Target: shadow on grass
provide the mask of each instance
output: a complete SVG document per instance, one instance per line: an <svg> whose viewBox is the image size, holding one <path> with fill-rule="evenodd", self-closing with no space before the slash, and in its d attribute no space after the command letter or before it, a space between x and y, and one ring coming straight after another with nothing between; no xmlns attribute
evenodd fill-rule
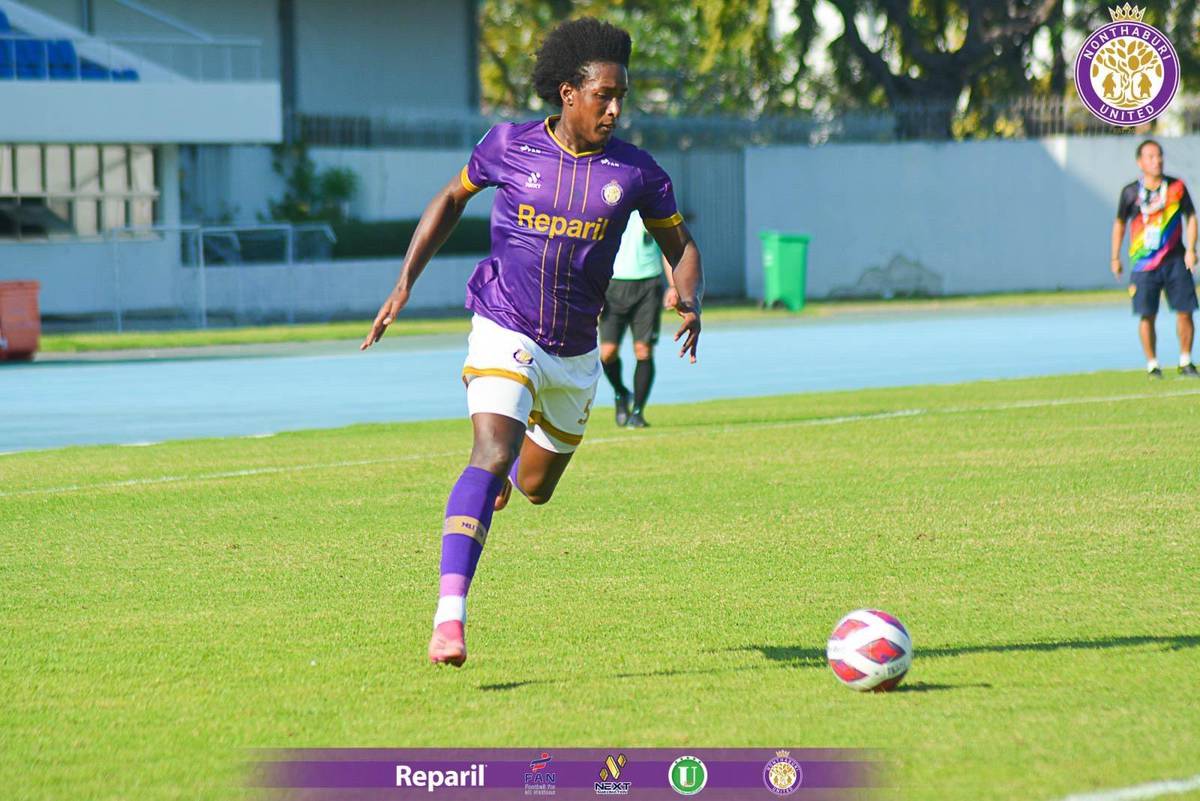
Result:
<svg viewBox="0 0 1200 801"><path fill-rule="evenodd" d="M901 684L891 691L894 693L913 693L968 689L991 689L992 685L987 683L961 684L949 684L922 682L917 682L909 684Z"/></svg>
<svg viewBox="0 0 1200 801"><path fill-rule="evenodd" d="M1063 650L1097 650L1127 648L1148 645L1165 645L1169 651L1200 647L1200 635L1152 636L1146 635L1044 642L976 645L941 647L915 647L915 653L919 659L957 656L982 653L1043 652ZM826 660L824 648L764 645L751 645L728 650L735 651L758 651L769 660L790 663L796 666L825 666Z"/></svg>
<svg viewBox="0 0 1200 801"><path fill-rule="evenodd" d="M1200 647L1200 635L1154 636L1131 636L1034 643L1022 643L916 648L917 659L947 657L980 653L1045 652L1064 650L1095 650L1128 648L1149 645L1160 645L1172 650ZM724 652L757 651L781 668L826 667L825 649L821 648L762 645L750 645L729 649ZM733 673L764 669L762 664L690 669L676 669L612 674L594 677L600 679L658 678ZM564 684L571 680L558 678L545 678L478 685L480 690L490 692L508 691L530 686ZM974 688L991 689L989 684L942 684L918 682L897 687L898 692L925 692Z"/></svg>

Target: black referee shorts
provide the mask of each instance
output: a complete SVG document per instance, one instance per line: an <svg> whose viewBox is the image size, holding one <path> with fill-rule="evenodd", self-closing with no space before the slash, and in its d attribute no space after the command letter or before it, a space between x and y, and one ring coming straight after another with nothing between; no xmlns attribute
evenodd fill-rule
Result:
<svg viewBox="0 0 1200 801"><path fill-rule="evenodd" d="M603 343L620 345L626 327L631 328L635 342L657 343L661 323L662 280L657 277L638 280L612 280L607 291L599 326L600 338Z"/></svg>

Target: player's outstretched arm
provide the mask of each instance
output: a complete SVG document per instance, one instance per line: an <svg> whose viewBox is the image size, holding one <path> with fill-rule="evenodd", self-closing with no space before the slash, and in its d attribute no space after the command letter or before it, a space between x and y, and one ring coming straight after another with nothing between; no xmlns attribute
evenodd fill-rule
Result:
<svg viewBox="0 0 1200 801"><path fill-rule="evenodd" d="M689 354L691 363L695 363L699 335L701 329L700 318L703 289L703 275L699 250L686 225L682 224L668 228L654 228L650 229L665 257L672 267L674 288L678 297L675 308L683 321L673 340L678 341L683 338L680 356Z"/></svg>
<svg viewBox="0 0 1200 801"><path fill-rule="evenodd" d="M360 352L378 342L397 315L406 306L413 285L429 261L450 235L456 225L473 193L465 188L457 174L431 201L424 211L411 239L397 284L382 305L373 322L371 329L360 346Z"/></svg>

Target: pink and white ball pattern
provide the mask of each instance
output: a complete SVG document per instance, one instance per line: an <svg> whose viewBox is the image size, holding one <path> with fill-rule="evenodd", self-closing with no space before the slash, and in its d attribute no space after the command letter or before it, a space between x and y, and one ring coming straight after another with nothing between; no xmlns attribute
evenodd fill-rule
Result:
<svg viewBox="0 0 1200 801"><path fill-rule="evenodd" d="M827 643L827 656L831 669L842 683L856 690L882 692L895 688L901 681L911 665L913 653L911 638L903 625L897 618L881 610L863 609L851 612L841 619L835 627Z"/></svg>

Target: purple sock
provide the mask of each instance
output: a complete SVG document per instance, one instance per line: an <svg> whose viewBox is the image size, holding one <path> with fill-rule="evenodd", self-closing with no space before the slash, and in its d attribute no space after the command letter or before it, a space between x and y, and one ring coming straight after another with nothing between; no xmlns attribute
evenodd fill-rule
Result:
<svg viewBox="0 0 1200 801"><path fill-rule="evenodd" d="M503 478L494 476L482 468L468 466L460 476L450 494L447 504L443 531L439 606L435 615L434 626L452 619L465 622L467 592L476 569L493 515L493 504L503 485Z"/></svg>
<svg viewBox="0 0 1200 801"><path fill-rule="evenodd" d="M509 472L508 477L514 489L524 495L526 494L518 483L519 463L519 455L518 458L514 460Z"/></svg>

